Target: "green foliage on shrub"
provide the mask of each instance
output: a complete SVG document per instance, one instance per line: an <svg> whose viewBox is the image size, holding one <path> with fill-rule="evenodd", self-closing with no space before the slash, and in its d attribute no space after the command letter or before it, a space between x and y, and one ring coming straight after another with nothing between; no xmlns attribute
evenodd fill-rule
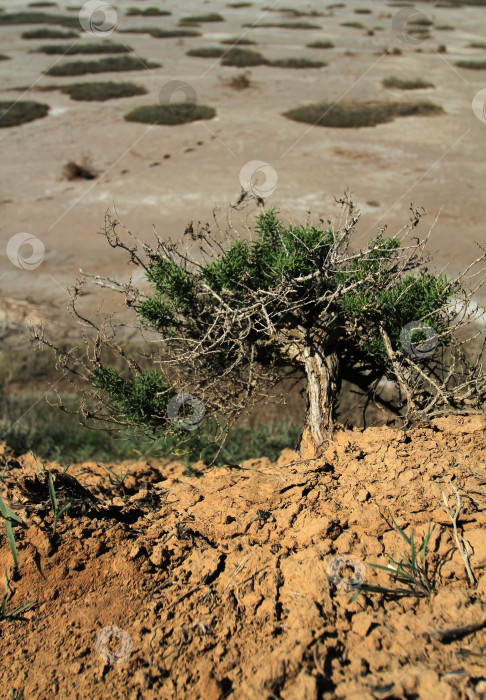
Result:
<svg viewBox="0 0 486 700"><path fill-rule="evenodd" d="M184 103L183 107L178 107L175 105L145 105L138 107L123 116L125 120L130 121L152 124L169 125L179 125L198 120L207 120L211 119L216 115L216 111L211 107L203 105Z"/></svg>
<svg viewBox="0 0 486 700"><path fill-rule="evenodd" d="M165 16L173 14L166 10L161 10L156 7L149 7L144 9L135 7L132 7L127 10L126 15L129 16Z"/></svg>
<svg viewBox="0 0 486 700"><path fill-rule="evenodd" d="M258 42L256 42L244 37L237 37L235 38L230 38L222 40L220 43L227 45L254 45Z"/></svg>
<svg viewBox="0 0 486 700"><path fill-rule="evenodd" d="M309 59L302 57L291 57L287 58L279 59L269 62L269 65L276 67L305 69L303 68L320 68L328 65L324 62L320 61L313 61Z"/></svg>
<svg viewBox="0 0 486 700"><path fill-rule="evenodd" d="M90 61L77 61L53 65L46 73L47 75L58 76L67 76L116 71L125 71L144 70L161 67L161 64L149 61L129 55L121 55Z"/></svg>
<svg viewBox="0 0 486 700"><path fill-rule="evenodd" d="M0 128L6 127L15 126L44 117L48 114L49 109L48 105L31 101L20 101L16 102L6 101L0 101Z"/></svg>
<svg viewBox="0 0 486 700"><path fill-rule="evenodd" d="M146 94L147 90L143 87L132 83L119 83L111 82L94 82L78 83L65 86L61 88L61 92L69 95L73 100L82 101L103 101L111 99L127 97Z"/></svg>
<svg viewBox="0 0 486 700"><path fill-rule="evenodd" d="M183 26L184 25L196 25L200 23L211 22L222 22L226 19L221 15L217 13L206 13L208 14L194 15L181 18L179 24Z"/></svg>
<svg viewBox="0 0 486 700"><path fill-rule="evenodd" d="M343 128L352 128L367 127L391 121L397 116L403 116L437 114L443 112L442 108L429 102L422 101L413 103L387 103L383 102L353 103L340 103L336 104L325 102L307 105L290 110L282 115L295 121L314 124L320 126Z"/></svg>
<svg viewBox="0 0 486 700"><path fill-rule="evenodd" d="M267 59L260 53L254 50L237 48L233 48L227 52L221 61L222 65L229 66L245 67L250 66L264 65L268 63Z"/></svg>
<svg viewBox="0 0 486 700"><path fill-rule="evenodd" d="M328 40L318 40L307 44L308 49L309 48L322 49L328 49L335 48L335 46L332 41Z"/></svg>
<svg viewBox="0 0 486 700"><path fill-rule="evenodd" d="M391 88L395 88L407 90L413 89L417 89L432 88L436 86L432 83L419 78L415 79L405 79L394 76L390 76L383 79L382 84L383 82L384 87Z"/></svg>
<svg viewBox="0 0 486 700"><path fill-rule="evenodd" d="M134 49L123 44L119 44L108 42L98 42L69 45L64 44L46 45L39 47L35 52L44 53L50 55L55 55L59 54L64 55L89 54L121 54L130 53Z"/></svg>
<svg viewBox="0 0 486 700"><path fill-rule="evenodd" d="M192 37L201 36L201 33L195 30L177 28L171 29L149 28L131 28L127 29L120 29L118 33L131 33L148 34L154 38L169 38Z"/></svg>
<svg viewBox="0 0 486 700"><path fill-rule="evenodd" d="M305 30L318 29L323 29L320 25L304 21L285 21L283 22L272 22L264 23L260 22L255 26L258 27L292 29L301 29ZM242 27L254 27L254 25L249 23L245 23Z"/></svg>
<svg viewBox="0 0 486 700"><path fill-rule="evenodd" d="M197 47L186 52L188 56L196 57L211 58L219 58L223 56L228 50L218 47Z"/></svg>
<svg viewBox="0 0 486 700"><path fill-rule="evenodd" d="M362 29L366 29L365 24L364 26L361 22L355 21L347 21L341 23L340 26L356 28Z"/></svg>
<svg viewBox="0 0 486 700"><path fill-rule="evenodd" d="M465 60L461 60L456 62L456 66L463 68L477 70L482 70L486 69L486 61L475 61Z"/></svg>
<svg viewBox="0 0 486 700"><path fill-rule="evenodd" d="M36 11L24 12L0 13L0 25L40 24L52 24L69 27L79 28L79 20L77 17L73 17L58 15L54 15Z"/></svg>
<svg viewBox="0 0 486 700"><path fill-rule="evenodd" d="M12 58L4 54L0 54L0 61L8 60L12 60L10 59Z"/></svg>
<svg viewBox="0 0 486 700"><path fill-rule="evenodd" d="M22 33L20 38L27 39L61 39L76 38L79 36L77 32L71 31L54 30L46 28L40 28L42 29L30 30Z"/></svg>

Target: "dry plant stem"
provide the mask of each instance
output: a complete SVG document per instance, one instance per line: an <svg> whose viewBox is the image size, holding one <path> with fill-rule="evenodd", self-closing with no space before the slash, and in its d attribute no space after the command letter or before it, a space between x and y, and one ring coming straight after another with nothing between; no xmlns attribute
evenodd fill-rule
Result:
<svg viewBox="0 0 486 700"><path fill-rule="evenodd" d="M451 520L453 525L455 541L459 552L464 562L471 586L476 584L476 580L470 566L468 554L458 531L457 522L462 505L460 495L458 490L450 481L448 485L451 492L455 494L456 500L456 511L449 507L447 498L443 490L442 493L444 504L444 508Z"/></svg>
<svg viewBox="0 0 486 700"><path fill-rule="evenodd" d="M430 634L442 642L448 642L460 639L468 635L486 628L486 615L485 613L479 622L460 627L445 629L447 630L430 630Z"/></svg>

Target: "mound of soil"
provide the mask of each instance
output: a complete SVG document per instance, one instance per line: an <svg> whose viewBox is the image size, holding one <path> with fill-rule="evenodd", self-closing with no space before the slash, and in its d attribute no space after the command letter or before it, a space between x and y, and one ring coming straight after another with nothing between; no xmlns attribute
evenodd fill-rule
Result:
<svg viewBox="0 0 486 700"><path fill-rule="evenodd" d="M27 525L14 527L19 563L17 576L12 573L12 554L1 522L0 573L9 572L11 594L5 610L37 600L22 618L0 621L0 644L5 692L24 690L24 697L103 698L300 699L335 698L480 698L486 696L485 624L486 572L486 417L450 417L406 431L384 428L339 430L321 460L307 461L287 449L275 464L261 458L218 469L195 465L198 476L188 477L177 463L145 461L133 465L124 483L125 494L110 482L106 470L99 464L72 465L65 475L59 465L51 464L59 508L68 501L72 505L57 523L57 537L53 537L46 473L38 473L31 454L11 460L0 482L1 498ZM409 536L413 529L418 547L430 521L436 523L426 555L432 595L395 597L362 590L352 603L352 594L364 584L398 587L391 576L369 564L388 565L387 554L397 559L408 547L393 525L390 513ZM443 491L453 512L458 507L452 483L462 499L457 520L457 536L467 551L474 582L470 580L456 544L451 519L442 506ZM0 465L9 458L4 448Z"/></svg>

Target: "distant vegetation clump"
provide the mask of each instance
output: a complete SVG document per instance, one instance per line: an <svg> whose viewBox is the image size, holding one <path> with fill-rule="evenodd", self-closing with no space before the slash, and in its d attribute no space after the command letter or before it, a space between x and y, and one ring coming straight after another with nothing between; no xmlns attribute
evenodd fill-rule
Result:
<svg viewBox="0 0 486 700"><path fill-rule="evenodd" d="M320 61L313 61L306 58L300 57L289 57L287 58L279 59L269 62L269 65L274 67L291 68L305 69L306 68L320 68L328 65L324 62Z"/></svg>
<svg viewBox="0 0 486 700"><path fill-rule="evenodd" d="M6 60L10 60L12 58L4 54L0 54L0 61Z"/></svg>
<svg viewBox="0 0 486 700"><path fill-rule="evenodd" d="M354 11L354 13L359 14L372 14L372 12L370 9L366 8L356 8Z"/></svg>
<svg viewBox="0 0 486 700"><path fill-rule="evenodd" d="M54 30L46 28L40 28L42 29L30 30L25 32L21 34L21 38L26 39L61 39L76 38L79 36L77 32L71 31Z"/></svg>
<svg viewBox="0 0 486 700"><path fill-rule="evenodd" d="M318 40L307 44L308 49L309 48L322 49L328 49L335 48L335 46L332 41L328 40Z"/></svg>
<svg viewBox="0 0 486 700"><path fill-rule="evenodd" d="M170 29L148 28L131 28L127 29L120 29L118 33L129 33L148 34L154 38L169 38L192 37L201 36L201 33L195 30L178 28Z"/></svg>
<svg viewBox="0 0 486 700"><path fill-rule="evenodd" d="M147 94L147 90L142 86L131 83L119 83L111 82L95 82L77 83L65 86L61 88L61 92L69 95L73 100L80 101L106 101L106 100L133 96Z"/></svg>
<svg viewBox="0 0 486 700"><path fill-rule="evenodd" d="M467 69L482 70L486 69L486 61L478 61L462 60L456 62L456 66Z"/></svg>
<svg viewBox="0 0 486 700"><path fill-rule="evenodd" d="M247 89L252 86L251 77L250 71L245 71L235 76L232 76L225 84L234 89L239 90Z"/></svg>
<svg viewBox="0 0 486 700"><path fill-rule="evenodd" d="M475 41L468 44L468 47L473 48L486 49L486 42L476 41Z"/></svg>
<svg viewBox="0 0 486 700"><path fill-rule="evenodd" d="M0 128L15 126L41 118L45 117L48 113L49 109L48 105L31 101L20 101L16 102L8 101L0 101Z"/></svg>
<svg viewBox="0 0 486 700"><path fill-rule="evenodd" d="M150 124L171 125L178 125L199 120L208 120L214 118L216 111L211 107L203 105L185 103L179 106L170 104L146 105L138 107L124 115L124 120Z"/></svg>
<svg viewBox="0 0 486 700"><path fill-rule="evenodd" d="M226 19L221 15L217 13L206 13L208 14L195 15L184 17L180 19L179 24L183 26L184 25L196 25L200 23L211 22L222 22Z"/></svg>
<svg viewBox="0 0 486 700"><path fill-rule="evenodd" d="M62 26L79 28L79 19L76 17L71 17L59 15L53 15L41 12L32 11L34 12L31 12L0 13L0 25L40 24L56 24Z"/></svg>
<svg viewBox="0 0 486 700"><path fill-rule="evenodd" d="M222 65L229 66L246 67L251 66L264 65L268 63L267 59L260 53L249 49L234 48L227 51L221 62Z"/></svg>
<svg viewBox="0 0 486 700"><path fill-rule="evenodd" d="M108 42L92 42L92 43L68 45L63 44L49 45L45 45L38 48L36 52L44 53L50 55L65 55L88 54L122 54L131 52L134 49L124 44L119 44Z"/></svg>
<svg viewBox="0 0 486 700"><path fill-rule="evenodd" d="M227 45L254 45L257 43L247 38L241 37L239 38L231 38L223 40L220 43Z"/></svg>
<svg viewBox="0 0 486 700"><path fill-rule="evenodd" d="M71 160L66 163L63 168L63 177L68 180L71 181L79 179L88 180L92 180L96 178L98 173L94 168L88 155L84 155L80 163Z"/></svg>
<svg viewBox="0 0 486 700"><path fill-rule="evenodd" d="M419 78L417 79L405 79L394 76L390 76L383 79L382 84L383 82L384 87L391 88L395 88L407 90L416 89L432 88L436 86L432 83Z"/></svg>
<svg viewBox="0 0 486 700"><path fill-rule="evenodd" d="M395 117L403 116L437 114L443 112L441 107L431 103L422 101L423 102L405 103L368 102L364 103L344 103L336 104L325 102L307 105L290 110L282 115L289 119L300 122L310 123L319 126L342 128L357 128L374 126L378 124L392 121Z"/></svg>
<svg viewBox="0 0 486 700"><path fill-rule="evenodd" d="M323 28L319 25L308 22L296 21L294 22L290 21L285 22L281 22L259 23L257 27L275 28L294 29L302 29L306 30L317 29L321 29ZM254 25L249 23L245 23L242 27L253 27Z"/></svg>
<svg viewBox="0 0 486 700"><path fill-rule="evenodd" d="M240 9L252 6L254 4L250 2L236 2L238 3L233 3L228 5L228 7L230 7L234 9Z"/></svg>
<svg viewBox="0 0 486 700"><path fill-rule="evenodd" d="M365 24L364 26L361 22L355 21L345 21L347 22L342 22L340 26L350 27L362 29L366 29Z"/></svg>
<svg viewBox="0 0 486 700"><path fill-rule="evenodd" d="M101 59L97 61L76 61L52 66L46 73L47 75L58 76L67 76L116 71L123 71L144 70L161 67L161 64L156 63L132 56L124 55L123 56L109 57Z"/></svg>
<svg viewBox="0 0 486 700"><path fill-rule="evenodd" d="M169 11L165 10L161 10L156 7L149 7L144 9L135 7L132 7L127 9L126 16L138 16L136 15L144 16L165 16L173 14Z"/></svg>
<svg viewBox="0 0 486 700"><path fill-rule="evenodd" d="M208 58L219 58L223 56L227 51L226 49L219 47L197 47L186 52L188 56Z"/></svg>

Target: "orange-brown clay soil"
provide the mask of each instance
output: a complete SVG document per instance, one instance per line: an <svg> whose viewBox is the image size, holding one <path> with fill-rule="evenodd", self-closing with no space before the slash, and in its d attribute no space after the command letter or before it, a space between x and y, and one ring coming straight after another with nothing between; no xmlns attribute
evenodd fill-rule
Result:
<svg viewBox="0 0 486 700"><path fill-rule="evenodd" d="M15 528L20 568L7 609L36 600L22 620L0 622L3 697L23 688L25 698L249 698L315 699L320 698L486 698L485 628L447 643L438 639L436 631L480 622L486 609L486 416L463 418L455 416L405 431L387 428L339 430L322 460L304 461L287 449L274 465L265 459L246 461L240 468L197 468L200 476L186 477L182 466L174 463L137 463L126 479L127 501L124 505L100 464L72 465L67 472L89 491L70 490L71 510L59 520L57 546L50 544L47 532L52 526L52 511L41 502L46 497L42 475L35 486L36 467L30 454L11 461L0 487L2 498L27 524L27 529ZM390 521L388 509L408 535L413 528L419 543L430 521L437 523L430 542L427 561L434 583L431 597L393 599L362 591L352 604L349 580L354 571L341 565L349 554L356 575L363 583L395 585L388 575L371 567L372 563L388 564L386 554L397 557L407 548ZM452 525L440 502L450 480L458 488L462 503L457 529L467 548L476 584L471 585L455 543ZM11 570L12 560L3 524L1 530L0 571ZM55 476L60 507L70 486L59 471Z"/></svg>

